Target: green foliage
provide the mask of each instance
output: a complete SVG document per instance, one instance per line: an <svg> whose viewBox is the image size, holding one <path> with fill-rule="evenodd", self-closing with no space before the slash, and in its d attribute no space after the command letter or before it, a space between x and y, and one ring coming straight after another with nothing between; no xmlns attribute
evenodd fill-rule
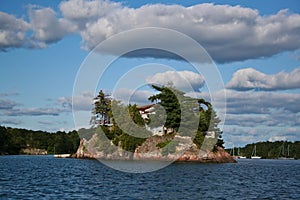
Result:
<svg viewBox="0 0 300 200"><path fill-rule="evenodd" d="M166 140L166 141L158 143L156 146L159 148L162 148L169 144L171 141L172 140Z"/></svg>
<svg viewBox="0 0 300 200"><path fill-rule="evenodd" d="M115 133L109 130L110 129L106 126L100 126L100 127L105 135L109 140L113 140L114 136L115 138Z"/></svg>
<svg viewBox="0 0 300 200"><path fill-rule="evenodd" d="M78 134L80 137L81 138L85 138L87 140L91 139L96 130L96 128L90 128L88 129L82 128L78 130Z"/></svg>
<svg viewBox="0 0 300 200"><path fill-rule="evenodd" d="M152 128L161 127L163 126L165 121L166 121L166 113L163 107L159 104L155 104L153 107L155 111L155 115L149 115L149 119L147 121L147 125Z"/></svg>
<svg viewBox="0 0 300 200"><path fill-rule="evenodd" d="M55 133L51 133L42 131L35 131L23 129L12 128L8 128L0 126L0 154L20 154L23 148L31 148L44 149L48 151L48 154L57 153L73 153L77 150L79 143L79 137L76 131L73 131L68 133L59 131Z"/></svg>
<svg viewBox="0 0 300 200"><path fill-rule="evenodd" d="M166 121L164 125L166 127L174 128L176 131L179 128L181 119L181 112L180 103L177 98L177 96L183 96L183 93L178 90L172 89L174 88L164 87L160 87L153 85L151 86L161 93L152 96L148 98L148 99L153 102L155 101L159 101L158 105L159 104L164 107L167 117L166 116Z"/></svg>
<svg viewBox="0 0 300 200"><path fill-rule="evenodd" d="M117 116L113 116L115 120L119 123L115 123L113 124L111 136L112 134L113 136L112 140L114 144L119 144L120 142L122 149L123 149L127 151L134 152L137 147L142 144L145 140L145 138L149 137L151 133L147 131L146 132L145 126L144 128L145 123L138 110L136 105L131 105L125 106L116 101L113 101L112 103L114 110L114 112L119 114Z"/></svg>
<svg viewBox="0 0 300 200"><path fill-rule="evenodd" d="M133 105L129 105L128 107L130 116L134 123L141 127L143 127L145 124L145 122L141 116L137 108L137 105L135 104Z"/></svg>
<svg viewBox="0 0 300 200"><path fill-rule="evenodd" d="M162 125L167 128L171 128L175 130L178 135L185 136L195 137L194 142L199 148L203 142L207 131L215 131L218 138L221 137L221 132L217 126L220 121L209 103L202 99L197 99L186 96L183 92L171 87L161 87L153 85L152 87L160 92L159 94L149 97L149 100L158 102L155 106L155 117L151 116L147 123L150 127L154 128ZM123 106L119 101L113 100L106 101L105 95L101 90L96 98L95 107L92 113L101 113L102 116L107 115L112 119L113 125L107 128L104 123L100 126L102 134L98 134L99 139L102 140L111 141L114 145L98 142L94 145L100 145L102 150L107 149L111 146L118 146L127 151L134 152L136 148L142 144L148 137L152 136L152 133L145 129L145 120L142 118L136 105ZM158 144L158 147L161 148L164 155L175 152L176 148L176 142L169 140ZM219 146L223 144L222 140L220 140ZM196 121L200 115L200 122ZM90 139L91 135L86 134Z"/></svg>
<svg viewBox="0 0 300 200"><path fill-rule="evenodd" d="M222 132L218 127L220 120L218 117L211 104L203 99L195 99L187 96L182 92L172 87L169 87L152 85L153 88L161 93L149 97L149 100L158 102L158 105L162 106L165 110L166 114L166 118L164 126L168 128L173 128L177 131L179 130L178 134L182 136L190 136L195 138L194 142L199 148L204 140L204 136L206 132L211 131L215 132L216 140L215 142L217 146L223 147ZM157 124L156 120L154 124L148 124L153 127ZM197 129L197 120L199 116L199 123ZM158 119L162 118L160 115Z"/></svg>
<svg viewBox="0 0 300 200"><path fill-rule="evenodd" d="M141 145L142 145L142 144L145 140L146 139L142 138L135 137L126 133L123 133L119 138L120 142L121 140L121 145L122 149L123 149L130 152L134 152L137 147Z"/></svg>
<svg viewBox="0 0 300 200"><path fill-rule="evenodd" d="M11 141L10 139L10 135L8 133L6 128L1 126L0 127L0 154L8 151L10 142Z"/></svg>
<svg viewBox="0 0 300 200"><path fill-rule="evenodd" d="M113 113L112 111L113 122L114 126L118 126L121 130L126 132L129 133L134 136L141 137L145 138L151 135L151 133L145 129L145 122L141 116L138 110L136 105L131 105L125 106L119 102L117 101L112 101L112 107Z"/></svg>
<svg viewBox="0 0 300 200"><path fill-rule="evenodd" d="M98 136L98 140L95 145L99 151L103 151L106 153L110 153L113 149L116 150L116 146L120 146L123 149L130 152L134 152L136 148L144 142L145 138L149 137L151 133L144 128L145 122L139 113L136 105L132 105L124 106L120 102L113 100L110 105L110 115L113 122L113 126L109 127L102 125L98 128L97 128L96 132ZM111 141L113 144L115 145L111 145Z"/></svg>
<svg viewBox="0 0 300 200"><path fill-rule="evenodd" d="M197 145L198 148L202 148L201 147L203 143L205 138L204 134L200 131L199 130L194 138L193 142Z"/></svg>
<svg viewBox="0 0 300 200"><path fill-rule="evenodd" d="M111 99L107 97L109 95L105 95L103 91L101 89L99 93L94 99L95 100L94 104L94 107L93 112L92 110L93 115L90 122L91 122L92 125L94 125L98 124L96 117L97 114L99 114L100 120L100 124L105 124L109 123L110 119L111 107Z"/></svg>

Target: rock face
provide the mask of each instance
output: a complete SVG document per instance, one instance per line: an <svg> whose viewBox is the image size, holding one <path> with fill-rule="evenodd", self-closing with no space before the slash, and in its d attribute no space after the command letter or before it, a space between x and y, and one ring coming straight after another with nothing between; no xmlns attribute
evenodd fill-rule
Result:
<svg viewBox="0 0 300 200"><path fill-rule="evenodd" d="M207 163L232 163L236 162L233 158L233 157L228 154L223 148L219 147L216 147L218 148L214 151L206 152L204 151L203 153L195 154L195 152L191 151L187 151L176 161L189 161Z"/></svg>
<svg viewBox="0 0 300 200"><path fill-rule="evenodd" d="M150 137L140 146L136 148L135 152L129 152L125 151L119 147L117 147L111 143L111 144L105 146L105 151L102 147L96 146L99 144L98 139L96 134L88 141L85 139L81 139L79 147L76 153L71 157L78 158L103 159L114 160L146 160L169 161L189 162L210 163L232 163L236 162L224 149L220 147L216 147L213 151L209 149L199 149L192 141L191 137L172 136L168 136L164 137L160 136L154 136ZM159 145L162 144L167 141L166 145L162 147Z"/></svg>

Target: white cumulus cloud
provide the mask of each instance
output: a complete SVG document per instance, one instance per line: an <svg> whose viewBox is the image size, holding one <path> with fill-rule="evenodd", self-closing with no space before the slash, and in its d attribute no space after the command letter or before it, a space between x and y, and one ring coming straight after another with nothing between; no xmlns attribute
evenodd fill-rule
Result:
<svg viewBox="0 0 300 200"><path fill-rule="evenodd" d="M104 0L69 0L60 3L58 14L51 8L44 8L32 7L29 11L30 22L15 17L6 13L0 12L0 19L1 24L0 33L0 49L5 50L11 47L28 47L32 46L45 47L49 44L60 40L70 33L79 34L82 38L83 48L88 50L92 49L101 42L113 35L133 28L154 27L170 28L186 34L194 39L202 45L210 54L215 61L220 62L229 62L270 56L283 52L296 50L300 48L300 15L296 13L290 13L289 10L281 10L277 13L266 15L260 14L257 10L241 6L219 5L209 3L199 4L188 7L180 5L149 4L136 8L126 6L122 3ZM168 54L162 55L160 52L150 54L154 57L158 57L175 58ZM180 48L188 50L191 55L196 58L192 51L188 45L181 45ZM129 55L138 57L145 56L139 52L135 55ZM114 48L117 53L118 51L117 44ZM126 44L126 40L124 44L120 43L119 47ZM139 42L137 38L134 42ZM167 44L172 45L169 41Z"/></svg>
<svg viewBox="0 0 300 200"><path fill-rule="evenodd" d="M115 2L96 0L86 2L82 0L62 2L60 8L64 17L76 24L84 41L84 48L91 49L100 42L114 34L134 28L151 27L160 27L173 29L184 33L190 36L203 45L215 60L221 62L227 62L267 56L271 56L280 52L299 49L300 43L300 14L290 14L287 10L282 10L275 14L263 16L256 10L239 6L204 4L198 4L188 7L178 5L148 4L138 8L131 8ZM188 47L181 46L180 48L188 49ZM160 56L159 52L156 56Z"/></svg>
<svg viewBox="0 0 300 200"><path fill-rule="evenodd" d="M252 68L247 68L236 71L233 75L232 79L228 82L227 87L227 88L237 90L243 91L244 90L250 90L254 89L259 90L280 90L295 89L299 89L300 87L300 67L295 69L289 73L287 73L283 71L276 74L271 75L265 74L256 70Z"/></svg>
<svg viewBox="0 0 300 200"><path fill-rule="evenodd" d="M191 71L165 71L167 72L158 73L152 76L147 78L146 81L149 84L159 85L163 85L165 86L169 84L171 84L176 88L183 91L188 92L194 91L198 91L204 86L205 82L204 77L203 77L199 74L195 73Z"/></svg>
<svg viewBox="0 0 300 200"><path fill-rule="evenodd" d="M2 12L0 12L0 50L5 50L8 48L14 48L23 46L26 42L27 41L26 34L30 27L30 24L23 20L24 19L19 19L12 15Z"/></svg>
<svg viewBox="0 0 300 200"><path fill-rule="evenodd" d="M37 9L33 7L32 7L29 12L31 26L34 33L34 38L32 42L34 46L35 45L41 47L45 47L47 44L59 41L60 40L66 35L75 31L75 25L73 24L69 21L63 18L58 19L55 12L50 8L41 8Z"/></svg>

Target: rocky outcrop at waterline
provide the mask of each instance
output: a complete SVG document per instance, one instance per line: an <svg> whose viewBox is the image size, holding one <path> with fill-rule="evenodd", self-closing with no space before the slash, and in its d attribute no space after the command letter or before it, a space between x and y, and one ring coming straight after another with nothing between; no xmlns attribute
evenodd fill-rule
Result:
<svg viewBox="0 0 300 200"><path fill-rule="evenodd" d="M140 160L163 161L171 161L188 162L211 163L232 163L236 162L223 148L219 147L214 147L213 149L203 148L198 148L192 141L191 137L174 136L172 137L168 136L164 137L155 135L146 139L146 141L140 146L136 148L134 152L129 152L124 150L120 147L121 145L116 146L110 142L104 143L99 141L97 134L94 134L90 140L81 139L79 147L76 153L70 157L77 158L99 159L110 160Z"/></svg>

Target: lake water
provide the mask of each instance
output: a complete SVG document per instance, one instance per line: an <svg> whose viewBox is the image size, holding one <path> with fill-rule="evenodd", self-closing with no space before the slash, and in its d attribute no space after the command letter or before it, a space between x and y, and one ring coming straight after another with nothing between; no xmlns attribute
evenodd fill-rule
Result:
<svg viewBox="0 0 300 200"><path fill-rule="evenodd" d="M157 171L149 173L137 174L120 172L105 166L98 161L94 160L66 159L56 159L50 156L0 156L0 199L115 199L208 199L300 199L300 160L241 160L237 163L233 164L208 164L186 163L176 163Z"/></svg>

